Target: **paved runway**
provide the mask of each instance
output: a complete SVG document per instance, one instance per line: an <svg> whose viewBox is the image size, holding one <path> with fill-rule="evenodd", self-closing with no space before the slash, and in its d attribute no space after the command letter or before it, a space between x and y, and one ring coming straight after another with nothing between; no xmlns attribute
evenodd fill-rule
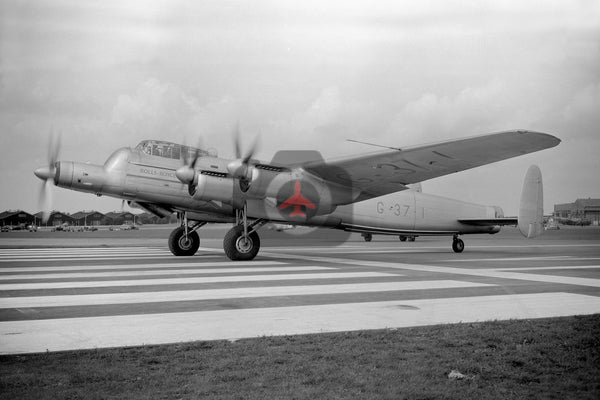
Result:
<svg viewBox="0 0 600 400"><path fill-rule="evenodd" d="M425 239L409 244L390 241L352 242L335 247L309 245L264 247L255 262L229 262L218 248L204 248L193 258L172 257L165 246L0 249L0 353L7 354L168 343L197 340L234 339L259 336L386 328L501 319L535 318L600 313L600 241L467 241L467 250L461 254L453 254L446 239Z"/></svg>

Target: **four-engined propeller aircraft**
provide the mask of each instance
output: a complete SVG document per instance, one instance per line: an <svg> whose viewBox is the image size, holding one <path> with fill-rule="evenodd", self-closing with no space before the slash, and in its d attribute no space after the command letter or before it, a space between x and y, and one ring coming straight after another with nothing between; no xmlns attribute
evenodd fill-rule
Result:
<svg viewBox="0 0 600 400"><path fill-rule="evenodd" d="M497 233L502 225L517 225L525 237L533 237L542 232L543 202L541 171L535 166L530 167L525 177L518 218L505 218L500 207L474 204L427 194L411 189L408 185L556 146L561 141L552 135L524 130L516 130L405 148L389 148L375 152L325 161L321 159L286 163L284 157L274 158L272 162L262 162L252 159L252 149L243 158L236 142L236 160L216 157L201 149L158 140L145 140L134 148L122 148L114 152L103 165L56 160L58 149L51 150L47 166L35 170L35 175L46 182L64 188L127 200L131 206L138 207L159 216L168 216L177 211L181 225L171 233L168 241L171 252L179 256L192 256L201 245L197 229L210 222L235 224L224 237L223 245L226 255L233 260L252 260L257 254L261 245L257 229L268 222L297 225L326 227L361 233L366 238L373 234L381 234L413 237L423 235L447 235L452 237L452 249L461 253L465 246L459 235L481 233Z"/></svg>

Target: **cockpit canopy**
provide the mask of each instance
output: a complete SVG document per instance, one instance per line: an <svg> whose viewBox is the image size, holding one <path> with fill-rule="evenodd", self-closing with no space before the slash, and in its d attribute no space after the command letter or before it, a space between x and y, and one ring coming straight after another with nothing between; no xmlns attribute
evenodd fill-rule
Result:
<svg viewBox="0 0 600 400"><path fill-rule="evenodd" d="M181 145L179 144L165 141L151 140L146 140L139 143L135 148L146 154L166 158L173 159L190 160L194 158L197 151L200 157L211 156L216 156L211 152L193 147Z"/></svg>

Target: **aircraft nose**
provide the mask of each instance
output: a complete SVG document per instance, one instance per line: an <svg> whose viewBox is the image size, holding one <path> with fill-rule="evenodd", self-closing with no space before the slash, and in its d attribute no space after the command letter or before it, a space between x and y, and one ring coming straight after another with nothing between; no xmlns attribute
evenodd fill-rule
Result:
<svg viewBox="0 0 600 400"><path fill-rule="evenodd" d="M195 176L195 172L194 169L188 166L183 166L179 168L178 168L175 173L177 178L183 183L185 184L189 184L193 182Z"/></svg>
<svg viewBox="0 0 600 400"><path fill-rule="evenodd" d="M53 170L52 172L49 167L42 167L35 170L34 173L39 179L43 180L47 180L55 177L54 176Z"/></svg>

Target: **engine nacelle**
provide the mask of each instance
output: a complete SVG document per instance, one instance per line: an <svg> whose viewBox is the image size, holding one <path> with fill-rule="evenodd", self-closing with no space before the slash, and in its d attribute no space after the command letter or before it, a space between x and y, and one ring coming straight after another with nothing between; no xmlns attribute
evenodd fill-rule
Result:
<svg viewBox="0 0 600 400"><path fill-rule="evenodd" d="M197 200L208 201L218 201L226 203L238 208L242 207L243 203L243 200L239 186L233 178L227 177L204 174L198 174L196 178L195 187L192 197Z"/></svg>
<svg viewBox="0 0 600 400"><path fill-rule="evenodd" d="M97 193L101 192L106 182L106 173L103 167L98 165L74 162L66 161L55 162L55 169L54 182L56 186L84 192Z"/></svg>

